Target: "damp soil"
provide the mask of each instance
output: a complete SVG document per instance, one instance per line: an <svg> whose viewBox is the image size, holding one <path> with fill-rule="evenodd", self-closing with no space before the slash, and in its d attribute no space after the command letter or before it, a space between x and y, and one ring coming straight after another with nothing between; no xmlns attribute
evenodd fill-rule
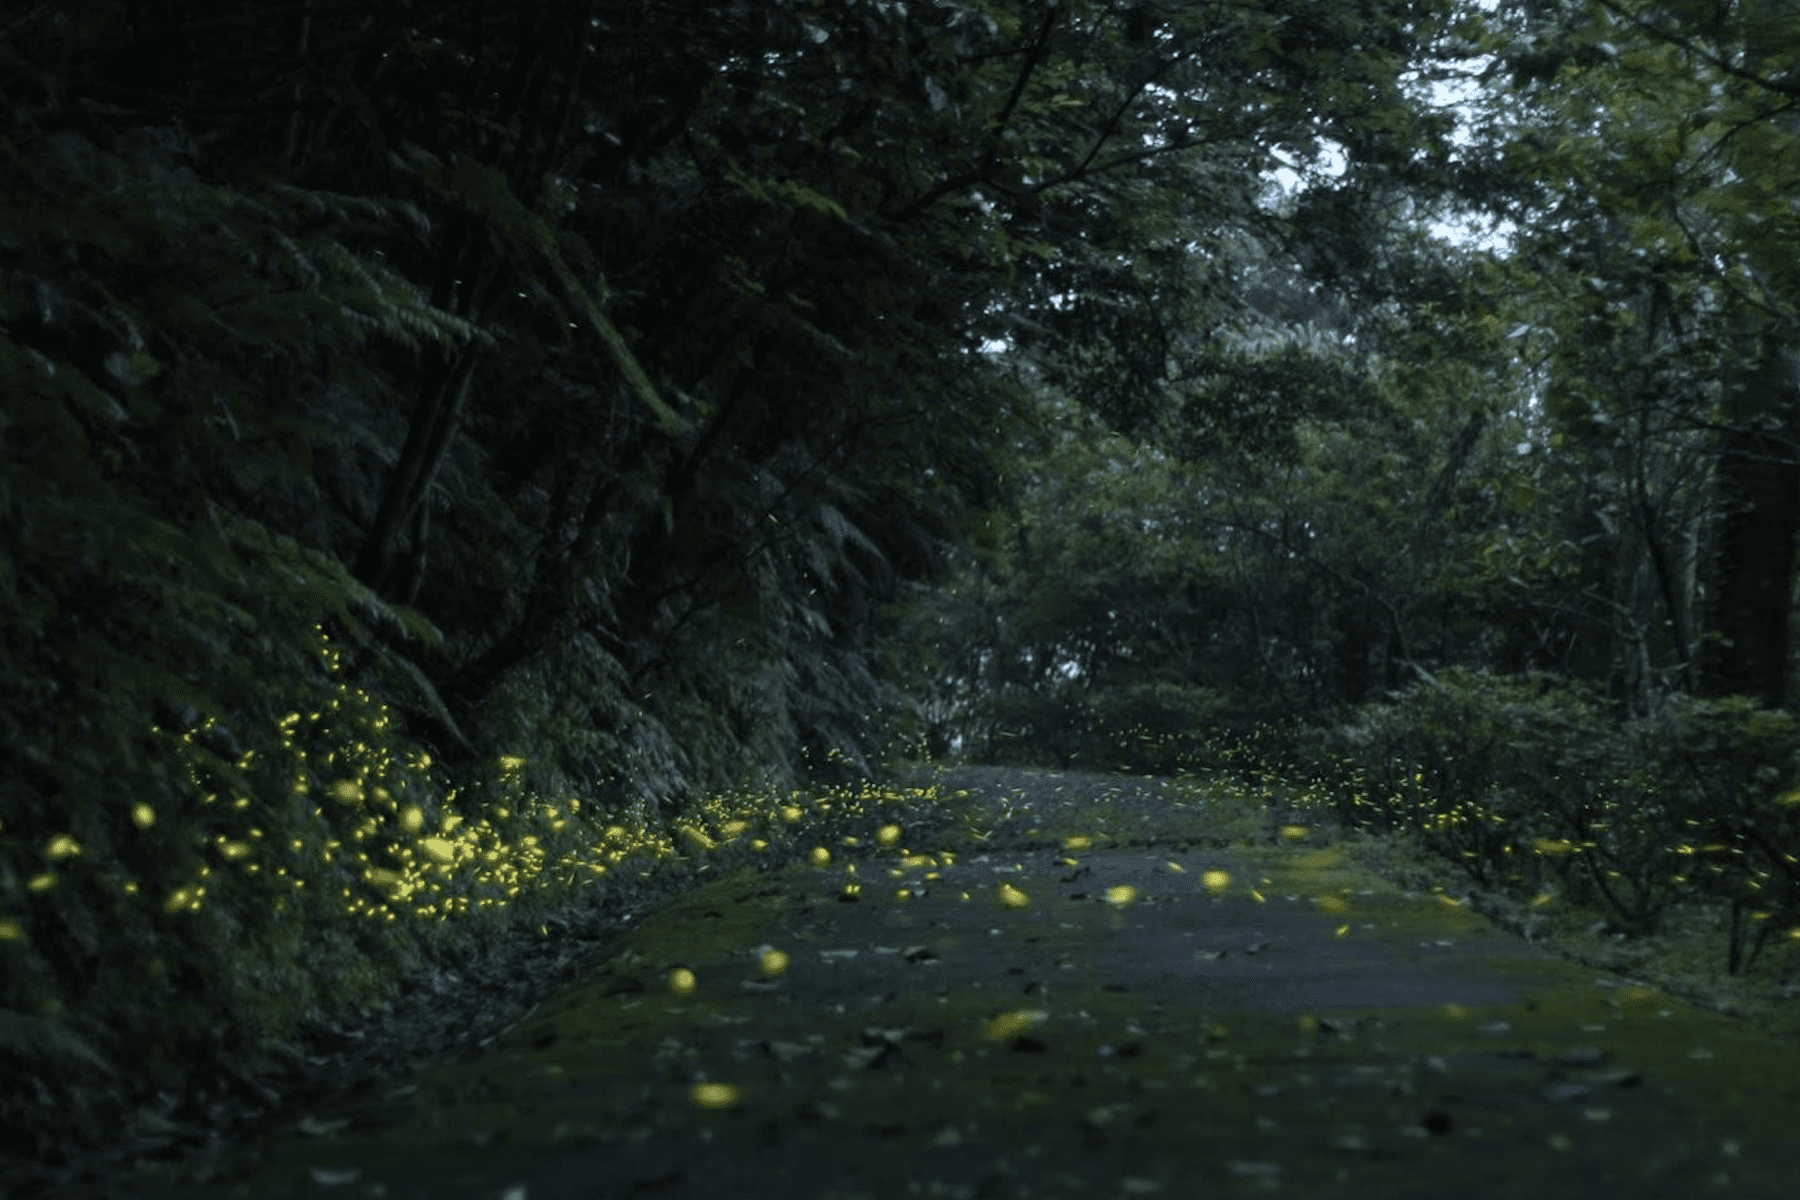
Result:
<svg viewBox="0 0 1800 1200"><path fill-rule="evenodd" d="M1408 891L1364 867L1336 830L1295 817L1234 808L1197 787L1119 777L967 770L939 781L956 824L902 832L899 844L855 861L748 868L670 897L564 960L561 979L500 1028L453 1053L425 1057L289 1103L276 1122L193 1155L56 1194L270 1200L295 1197L545 1200L558 1197L1213 1196L1397 1197L1788 1196L1800 1164L1800 1047L1760 1025L1696 1008L1645 984L1574 963L1439 895ZM440 1006L453 1014L463 990L446 985Z"/></svg>

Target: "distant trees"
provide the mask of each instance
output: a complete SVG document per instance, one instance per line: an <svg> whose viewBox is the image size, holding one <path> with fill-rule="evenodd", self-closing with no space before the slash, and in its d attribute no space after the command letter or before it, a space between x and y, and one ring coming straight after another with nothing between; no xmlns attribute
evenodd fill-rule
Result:
<svg viewBox="0 0 1800 1200"><path fill-rule="evenodd" d="M1117 336L1101 350L1040 351L1051 339L1018 339L1030 386L1085 403L1128 441L1048 443L1015 554L984 559L1021 611L1004 624L1010 655L1067 664L1063 678L1032 687L1101 686L1110 663L1153 661L1164 675L1196 685L1229 678L1244 721L1266 711L1319 713L1381 695L1450 663L1513 673L1546 669L1600 683L1621 714L1646 715L1675 693L1747 694L1770 706L1789 698L1800 461L1796 459L1794 212L1793 42L1775 6L1725 6L1694 13L1612 2L1518 6L1443 26L1425 71L1469 88L1454 113L1402 92L1380 138L1335 138L1342 168L1286 201L1249 206L1236 229L1157 275L1161 309L1184 314L1142 352L1159 368L1126 369ZM1080 348L1081 317L1096 323L1103 286L1034 318ZM1506 246L1478 250L1432 242L1426 227L1443 219L1503 230ZM1107 382L1085 389L1070 364L1082 352L1107 365ZM1064 556L1086 528L1108 532L1079 569ZM1064 480L1108 478L1108 457L1133 485L1067 491ZM1468 146L1451 145L1440 122L1461 120ZM1178 562L1152 583L1139 564ZM1169 629L1186 630L1181 654L1167 652Z"/></svg>
<svg viewBox="0 0 1800 1200"><path fill-rule="evenodd" d="M1685 595L1672 546L1693 538L1694 528L1642 529L1642 547L1660 581L1666 629L1693 632L1699 669L1686 680L1709 694L1745 693L1776 706L1788 697L1788 641L1800 481L1794 419L1800 388L1791 360L1800 336L1800 285L1788 247L1796 226L1791 200L1800 184L1795 165L1793 12L1784 5L1747 4L1685 9L1609 2L1541 7L1519 24L1506 52L1514 92L1531 104L1499 160L1535 176L1534 194L1515 207L1527 230L1517 261L1539 275L1535 286L1555 296L1566 328L1547 327L1554 367L1545 401L1556 421L1602 445L1617 439L1616 429L1657 430L1663 446L1705 430L1712 475L1710 512L1701 519L1704 560L1696 577L1705 599ZM1641 475L1631 482L1644 503Z"/></svg>

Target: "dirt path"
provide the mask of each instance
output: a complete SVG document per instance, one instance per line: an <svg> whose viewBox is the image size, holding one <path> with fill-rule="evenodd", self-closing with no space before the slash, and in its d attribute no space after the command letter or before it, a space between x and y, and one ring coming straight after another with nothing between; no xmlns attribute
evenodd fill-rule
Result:
<svg viewBox="0 0 1800 1200"><path fill-rule="evenodd" d="M985 795L991 836L867 859L850 878L841 864L739 874L673 901L637 928L598 971L547 1000L482 1059L444 1065L242 1148L213 1182L149 1183L118 1196L540 1200L563 1197L1083 1197L1291 1195L1305 1197L1791 1196L1800 1167L1800 1052L1730 1018L1694 1011L1651 989L1559 959L1434 896L1410 896L1361 869L1326 837L1286 844L1261 821L1140 795L1130 815L1097 827L1086 794L1060 797L1051 776L1025 801ZM675 971L692 972L691 991L670 986Z"/></svg>

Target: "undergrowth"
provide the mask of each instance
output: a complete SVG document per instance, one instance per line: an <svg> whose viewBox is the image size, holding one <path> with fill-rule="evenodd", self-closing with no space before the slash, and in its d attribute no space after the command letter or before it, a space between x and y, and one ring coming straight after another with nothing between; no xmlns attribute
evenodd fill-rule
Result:
<svg viewBox="0 0 1800 1200"><path fill-rule="evenodd" d="M232 1062L247 1061L319 1015L391 1003L409 973L495 931L534 926L544 914L610 887L821 853L845 856L877 844L886 828L927 829L944 818L929 788L897 789L862 783L775 794L767 786L717 793L681 807L605 813L575 797L544 795L522 757L499 756L454 779L405 736L387 705L346 679L326 699L277 719L272 737L242 739L217 718L186 710L146 729L138 750L143 771L174 778L155 797L97 796L0 825L0 1062L0 1152L69 1154L71 1131L115 1129L145 1097ZM322 662L335 678L342 660L321 630Z"/></svg>
<svg viewBox="0 0 1800 1200"><path fill-rule="evenodd" d="M1661 716L1619 723L1589 687L1546 676L1511 681L1483 673L1452 670L1414 686L1392 705L1366 706L1346 722L1299 739L1293 757L1330 786L1340 820L1349 827L1403 835L1461 872L1470 884L1547 904L1551 898L1598 911L1627 939L1658 933L1676 909L1700 902L1723 904L1726 914L1722 960L1729 975L1747 970L1772 943L1800 939L1800 730L1790 713L1760 709L1746 699L1673 698Z"/></svg>

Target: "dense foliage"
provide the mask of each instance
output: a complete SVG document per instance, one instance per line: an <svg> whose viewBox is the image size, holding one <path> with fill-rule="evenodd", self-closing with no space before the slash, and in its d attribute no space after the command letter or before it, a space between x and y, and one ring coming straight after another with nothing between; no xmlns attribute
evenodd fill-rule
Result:
<svg viewBox="0 0 1800 1200"><path fill-rule="evenodd" d="M1506 6L1419 42L1384 139L1332 129L1317 168L1140 279L1179 316L1147 344L1104 329L1101 350L1084 350L1082 315L1099 311L1086 288L1072 288L1017 339L1006 364L1064 418L1025 458L1018 517L973 553L917 625L937 742L980 758L1132 770L1216 767L1221 736L1298 720L1325 732L1289 741L1289 767L1337 779L1348 817L1417 834L1479 882L1508 881L1528 894L1548 878L1639 931L1671 904L1729 896L1725 959L1735 972L1760 946L1797 928L1790 889L1800 766L1790 723L1796 532L1800 532L1799 295L1793 274L1796 14L1790 4L1739 4L1695 10L1606 2ZM1085 352L1107 364L1099 387L1068 369ZM1456 106L1433 105L1424 83L1452 87ZM1148 347L1135 375L1119 345ZM1676 863L1696 853L1713 864L1698 873ZM1170 278L1228 281L1181 291Z"/></svg>
<svg viewBox="0 0 1800 1200"><path fill-rule="evenodd" d="M1680 699L1655 718L1621 722L1608 715L1593 686L1542 674L1510 680L1454 668L1410 690L1395 705L1366 709L1354 720L1312 733L1309 761L1336 763L1342 772L1331 793L1350 826L1403 832L1465 873L1470 882L1599 910L1623 936L1657 933L1674 906L1703 898L1728 904L1726 967L1734 974L1800 922L1800 877L1792 852L1800 837L1800 733L1791 714L1756 709L1747 699Z"/></svg>

